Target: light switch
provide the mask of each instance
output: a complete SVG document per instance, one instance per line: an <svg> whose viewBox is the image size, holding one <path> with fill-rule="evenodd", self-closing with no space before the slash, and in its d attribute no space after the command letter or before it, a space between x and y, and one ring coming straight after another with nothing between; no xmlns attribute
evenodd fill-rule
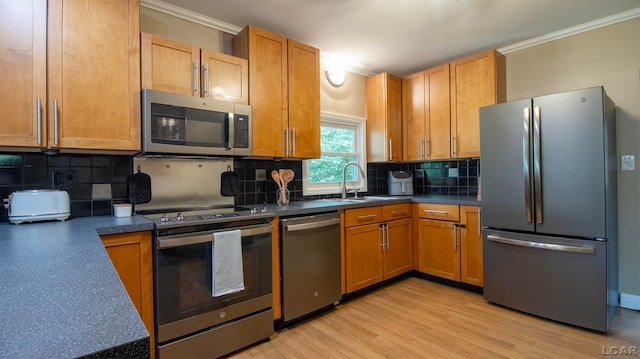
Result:
<svg viewBox="0 0 640 359"><path fill-rule="evenodd" d="M622 155L621 160L621 170L626 171L631 171L635 170L635 155Z"/></svg>

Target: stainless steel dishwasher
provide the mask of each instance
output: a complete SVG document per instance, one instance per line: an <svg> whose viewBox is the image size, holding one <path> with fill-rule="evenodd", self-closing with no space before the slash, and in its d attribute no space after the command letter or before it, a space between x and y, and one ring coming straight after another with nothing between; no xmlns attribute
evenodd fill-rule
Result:
<svg viewBox="0 0 640 359"><path fill-rule="evenodd" d="M337 212L332 213L283 219L280 221L281 229L282 299L283 322L287 322L318 310L333 306L341 299L340 258L340 218Z"/></svg>

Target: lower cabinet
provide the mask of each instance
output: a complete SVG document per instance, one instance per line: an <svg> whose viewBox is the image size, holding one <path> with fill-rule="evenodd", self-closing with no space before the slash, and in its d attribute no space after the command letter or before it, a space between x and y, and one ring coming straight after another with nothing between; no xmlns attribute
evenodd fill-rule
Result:
<svg viewBox="0 0 640 359"><path fill-rule="evenodd" d="M480 207L474 206L443 205L438 204L417 204L418 230L418 271L454 281L459 281L478 286L483 286L482 257L482 244L479 219Z"/></svg>
<svg viewBox="0 0 640 359"><path fill-rule="evenodd" d="M351 209L345 210L345 260L346 292L350 293L412 270L412 232L411 203Z"/></svg>
<svg viewBox="0 0 640 359"><path fill-rule="evenodd" d="M152 237L151 232L133 232L121 234L109 235L100 236L103 244L122 282L145 325L150 335L150 340L151 358L154 358L154 328L153 295L152 254Z"/></svg>

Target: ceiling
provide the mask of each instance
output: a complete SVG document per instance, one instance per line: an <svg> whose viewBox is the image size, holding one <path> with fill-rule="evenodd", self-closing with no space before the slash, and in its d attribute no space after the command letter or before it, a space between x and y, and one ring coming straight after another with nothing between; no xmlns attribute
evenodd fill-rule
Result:
<svg viewBox="0 0 640 359"><path fill-rule="evenodd" d="M334 63L350 71L368 75L385 71L402 76L486 49L503 47L578 26L591 27L640 15L640 0L232 0L162 0L173 11L189 10L230 25L222 30L233 33L250 24L321 49L322 63L329 64ZM156 0L143 0L141 4L160 3Z"/></svg>

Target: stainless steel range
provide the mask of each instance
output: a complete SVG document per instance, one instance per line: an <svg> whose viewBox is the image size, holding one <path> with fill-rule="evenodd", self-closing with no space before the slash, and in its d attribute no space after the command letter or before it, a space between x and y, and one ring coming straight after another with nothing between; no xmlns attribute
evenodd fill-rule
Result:
<svg viewBox="0 0 640 359"><path fill-rule="evenodd" d="M272 213L244 208L235 208L228 198L207 194L220 193L214 182L229 165L228 161L168 159L135 159L134 164L150 175L152 182L152 202L136 207L137 212L155 222L153 250L154 262L154 290L157 354L159 358L219 357L268 338L273 332L272 289ZM183 203L173 194L161 195L172 186L183 192ZM169 174L167 169L173 169L174 173ZM196 193L188 193L187 188Z"/></svg>

